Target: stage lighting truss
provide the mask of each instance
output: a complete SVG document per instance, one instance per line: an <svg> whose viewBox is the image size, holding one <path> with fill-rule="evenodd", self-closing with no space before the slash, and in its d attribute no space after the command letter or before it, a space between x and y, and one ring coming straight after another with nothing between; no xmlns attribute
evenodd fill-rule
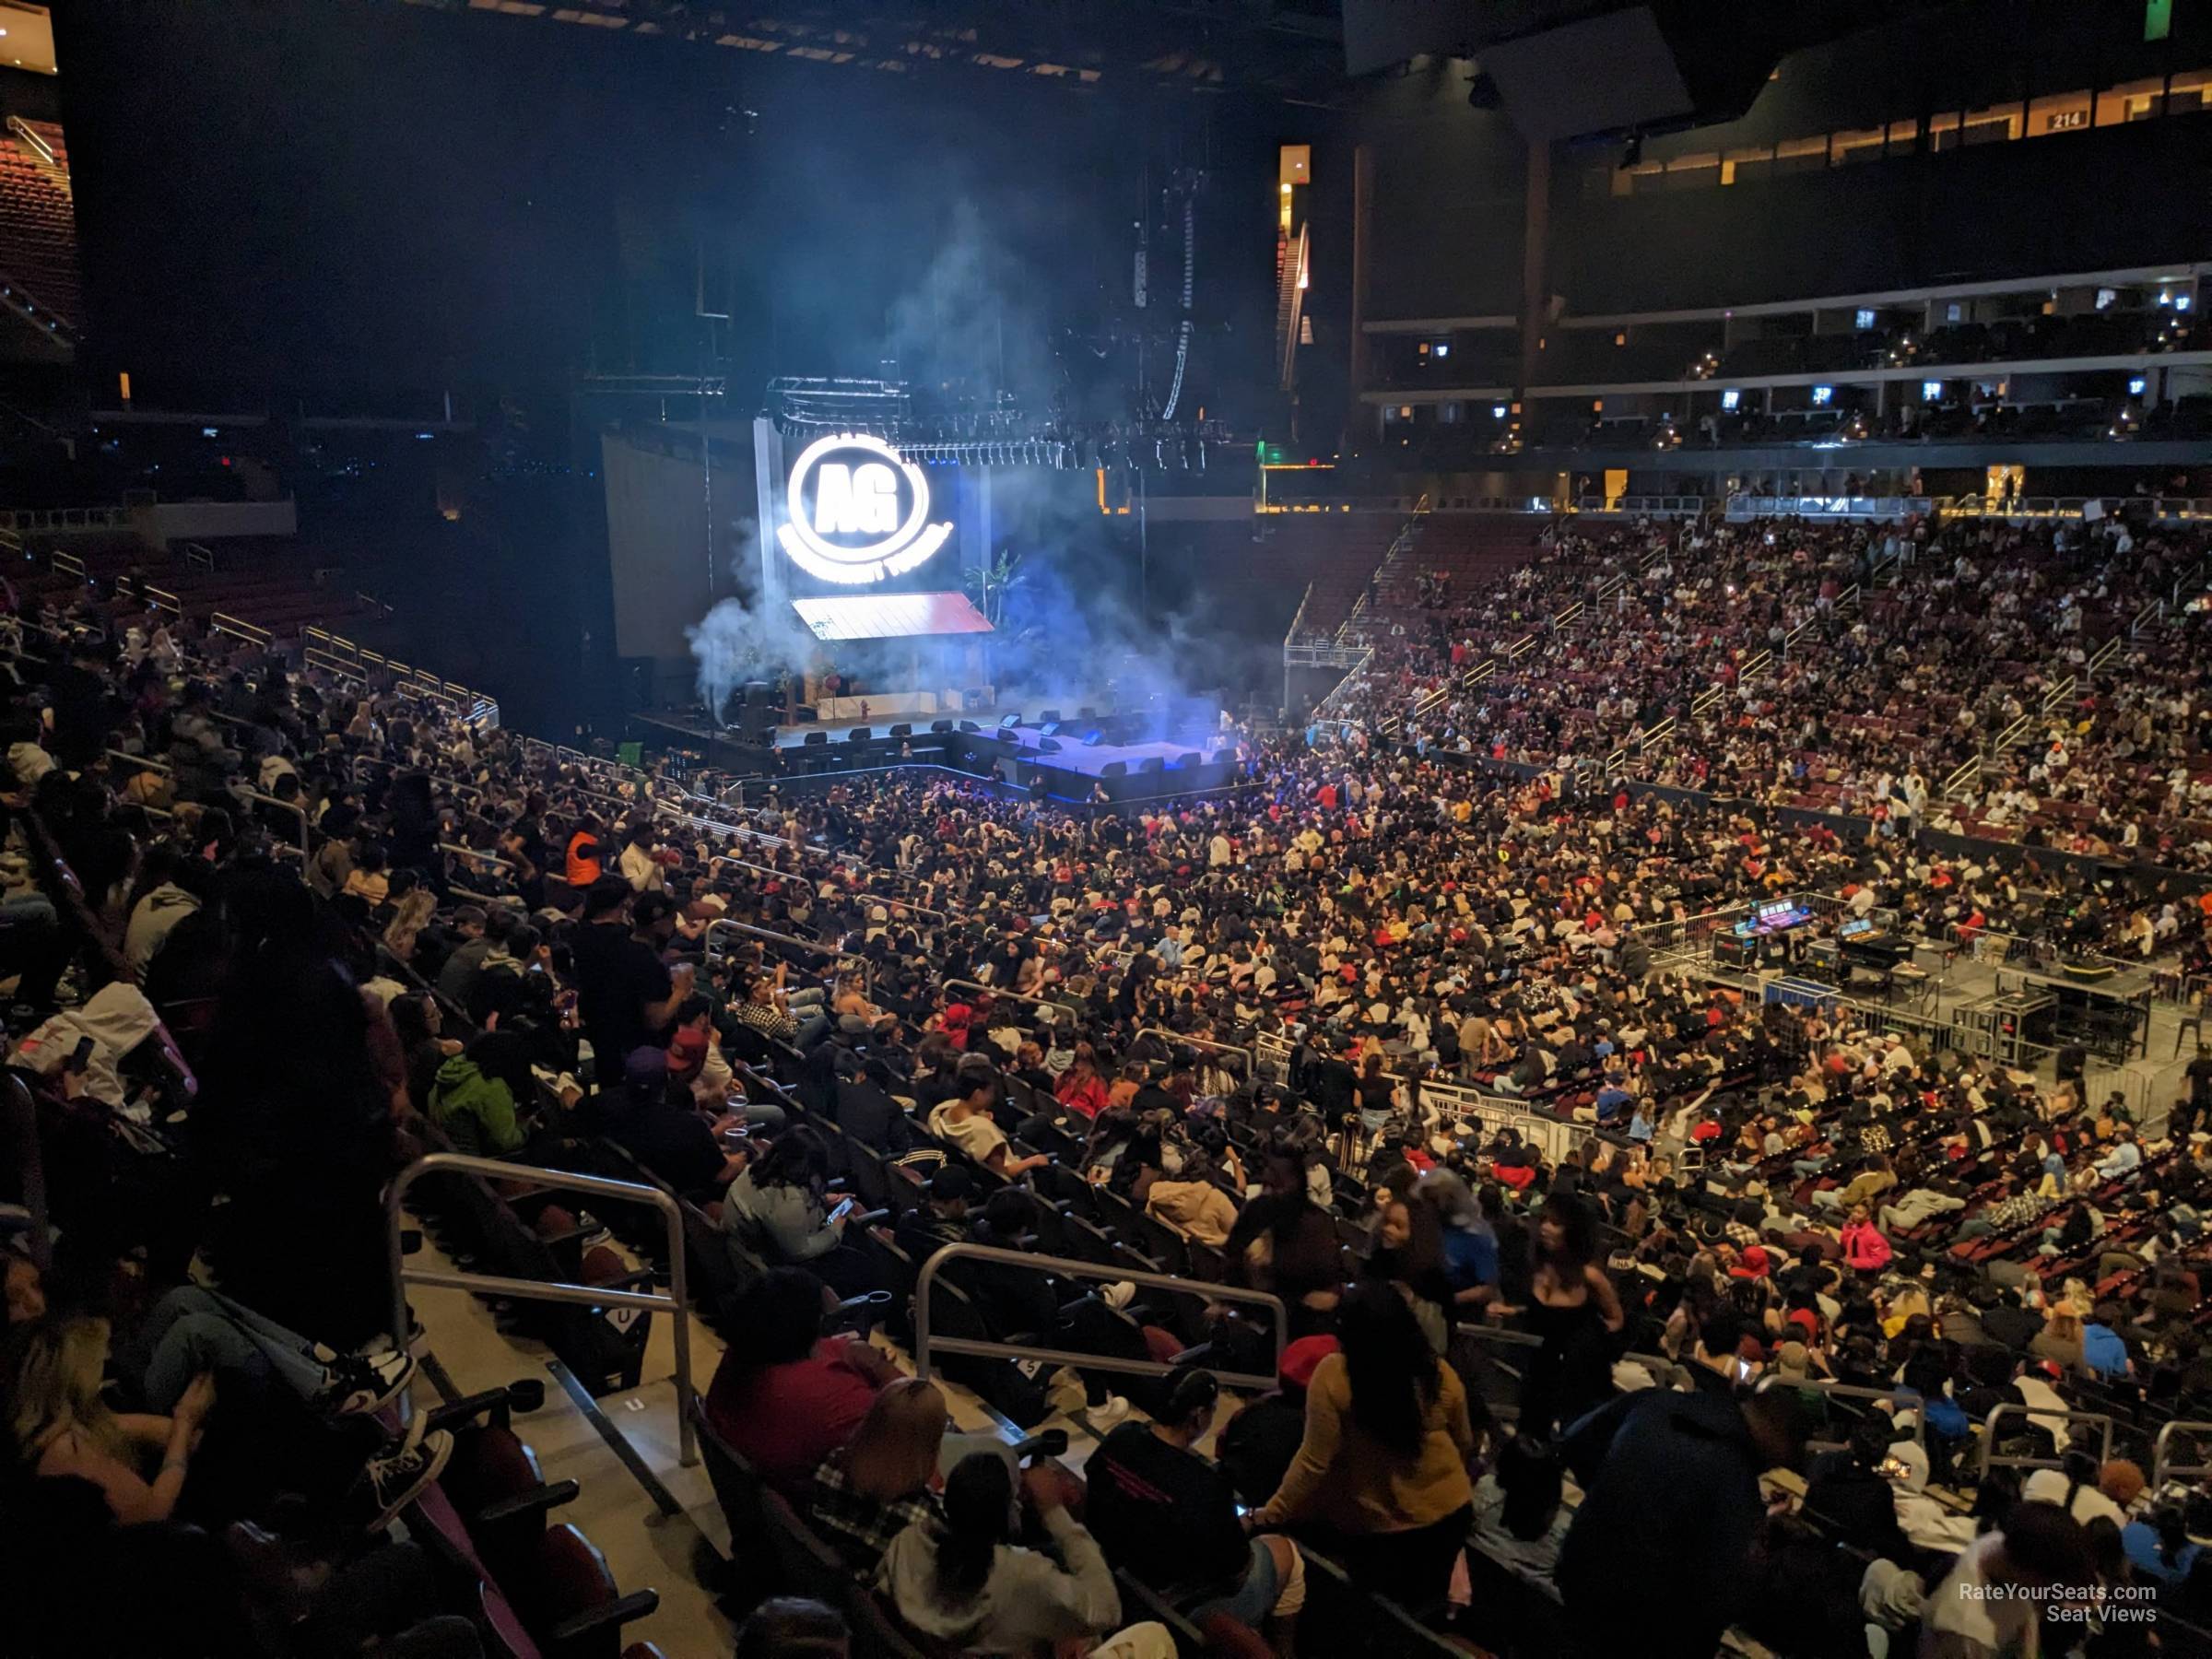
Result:
<svg viewBox="0 0 2212 1659"><path fill-rule="evenodd" d="M989 467L1039 467L1064 469L1077 465L1072 446L1060 440L1037 438L1018 441L900 441L898 447L902 459L924 466L957 465Z"/></svg>

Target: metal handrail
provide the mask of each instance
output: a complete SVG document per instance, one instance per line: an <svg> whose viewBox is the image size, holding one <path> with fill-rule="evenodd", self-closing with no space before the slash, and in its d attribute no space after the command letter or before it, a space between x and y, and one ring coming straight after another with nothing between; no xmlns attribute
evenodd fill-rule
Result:
<svg viewBox="0 0 2212 1659"><path fill-rule="evenodd" d="M1813 1390L1838 1397L1888 1402L1912 1409L1914 1441L1924 1453L1926 1448L1925 1407L1914 1406L1912 1392L1895 1388L1884 1389L1843 1383L1835 1380L1812 1378L1785 1380L1771 1371L1761 1376L1753 1392L1762 1393L1774 1386ZM1845 1443L1808 1441L1808 1445L1827 1449Z"/></svg>
<svg viewBox="0 0 2212 1659"><path fill-rule="evenodd" d="M673 1317L680 1464L690 1467L699 1462L692 1427L693 1383L691 1376L688 1291L682 1214L675 1197L656 1187L463 1154L437 1152L419 1158L394 1176L385 1195L387 1242L393 1297L391 1330L394 1347L406 1351L409 1323L406 1288L408 1284L599 1308L612 1306L667 1311ZM403 1200L421 1175L443 1171L527 1182L534 1185L618 1201L648 1204L660 1210L666 1223L670 1285L668 1293L619 1290L567 1283L406 1267L402 1241Z"/></svg>
<svg viewBox="0 0 2212 1659"><path fill-rule="evenodd" d="M2008 1413L2030 1419L2039 1428L2055 1419L2068 1424L2078 1422L2102 1425L2103 1442L2099 1463L2111 1461L2114 1420L2109 1413L2072 1410L2057 1411L2042 1407L2032 1407L2018 1402L2005 1402L1994 1407L1985 1419L1978 1468L1978 1480L1986 1480L1992 1467L2061 1468L2060 1459L1996 1454L1995 1448L1998 1423Z"/></svg>
<svg viewBox="0 0 2212 1659"><path fill-rule="evenodd" d="M2212 1463L2191 1465L2175 1465L2169 1462L2169 1441L2177 1431L2194 1433L2212 1433L2212 1420L2175 1419L2163 1424L2154 1441L2153 1454L2154 1463L2150 1489L2154 1495L2163 1490L2170 1478L2200 1477L2212 1472Z"/></svg>
<svg viewBox="0 0 2212 1659"><path fill-rule="evenodd" d="M1073 1018L1075 1011L1067 1005L964 980L947 980L941 982L947 991L959 990L972 991L988 999L1026 1003L1050 1012L1055 1020L1065 1018Z"/></svg>
<svg viewBox="0 0 2212 1659"><path fill-rule="evenodd" d="M812 941L726 918L722 918L710 923L702 937L702 943L711 955L714 950L714 939L718 930L728 930L771 942L795 947L830 959L841 968L850 965L857 966L862 971L866 990L872 994L874 966L867 959Z"/></svg>
<svg viewBox="0 0 2212 1659"><path fill-rule="evenodd" d="M230 634L249 643L265 646L270 643L274 637L270 630L227 613L218 611L210 613L209 625L215 631Z"/></svg>
<svg viewBox="0 0 2212 1659"><path fill-rule="evenodd" d="M515 868L512 863L491 853L451 843L439 843L439 850L458 855L475 865L494 866L500 869L511 872Z"/></svg>
<svg viewBox="0 0 2212 1659"><path fill-rule="evenodd" d="M1161 1028L1147 1027L1137 1030L1135 1036L1140 1037L1148 1035L1159 1037L1171 1046L1184 1045L1235 1056L1243 1063L1245 1075L1249 1080L1257 1066L1255 1057L1251 1048L1177 1034Z"/></svg>
<svg viewBox="0 0 2212 1659"><path fill-rule="evenodd" d="M1041 1347L931 1335L928 1296L944 1264L959 1258L1012 1267L1025 1267L1070 1278L1155 1288L1218 1301L1241 1302L1267 1308L1274 1313L1275 1361L1265 1376L1205 1367L1223 1383L1266 1392L1275 1390L1288 1337L1288 1309L1280 1298L1269 1293L1124 1267L958 1241L937 1249L922 1266L915 1285L913 1313L915 1370L918 1379L931 1378L933 1353L1030 1360L1134 1376L1167 1377L1178 1368L1159 1362L1125 1359Z"/></svg>
<svg viewBox="0 0 2212 1659"><path fill-rule="evenodd" d="M279 800L273 796L253 791L245 791L246 798L295 816L299 822L299 848L303 858L310 855L310 828L306 808L300 804Z"/></svg>

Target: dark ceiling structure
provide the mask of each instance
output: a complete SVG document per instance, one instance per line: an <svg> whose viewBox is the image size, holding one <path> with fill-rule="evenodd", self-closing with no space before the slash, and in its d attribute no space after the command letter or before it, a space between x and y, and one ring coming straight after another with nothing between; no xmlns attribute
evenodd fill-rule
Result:
<svg viewBox="0 0 2212 1659"><path fill-rule="evenodd" d="M1624 4L1622 0L1341 0L1347 73L1365 75L1422 57L1474 59L1478 71L1470 101L1483 107L1502 107L1531 142L1606 138L1737 119L1747 110L1783 56L1912 13L1942 9L1909 0L1791 0L1783 6L1749 0L1654 0L1650 4Z"/></svg>
<svg viewBox="0 0 2212 1659"><path fill-rule="evenodd" d="M834 69L916 77L975 74L1027 77L1081 90L1184 89L1195 94L1244 91L1296 103L1334 104L1348 94L1336 0L781 0L770 11L744 5L709 6L680 0L403 0L435 10L493 15L629 38L663 38Z"/></svg>

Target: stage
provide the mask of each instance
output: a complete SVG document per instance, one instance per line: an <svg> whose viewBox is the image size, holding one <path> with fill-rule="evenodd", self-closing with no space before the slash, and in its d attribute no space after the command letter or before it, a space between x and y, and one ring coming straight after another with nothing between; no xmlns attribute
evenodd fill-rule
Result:
<svg viewBox="0 0 2212 1659"><path fill-rule="evenodd" d="M1147 771L1159 771L1210 763L1217 753L1234 755L1236 745L1217 739L1198 744L1162 741L1088 743L1063 725L1057 736L1048 736L1039 726L1018 725L985 730L978 735L1014 745L1023 760L1100 779Z"/></svg>
<svg viewBox="0 0 2212 1659"><path fill-rule="evenodd" d="M1048 734L1045 723L998 724L985 710L964 715L942 731L917 720L909 734L891 735L889 722L843 722L777 728L770 744L744 743L732 733L713 729L701 715L632 715L633 727L649 740L665 745L674 735L684 747L703 750L709 764L730 771L787 781L843 778L910 766L988 777L1039 797L1065 803L1094 803L1101 791L1112 805L1207 794L1234 786L1244 775L1244 760L1236 744L1218 732L1218 717L1202 717L1209 706L1177 699L1182 705L1062 721ZM1170 740L1170 733L1195 741Z"/></svg>

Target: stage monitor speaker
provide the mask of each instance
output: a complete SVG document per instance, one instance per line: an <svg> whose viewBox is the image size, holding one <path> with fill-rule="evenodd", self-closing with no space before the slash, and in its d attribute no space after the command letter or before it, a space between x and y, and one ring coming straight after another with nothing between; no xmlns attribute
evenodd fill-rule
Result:
<svg viewBox="0 0 2212 1659"><path fill-rule="evenodd" d="M889 729L889 735L894 738L901 738L910 737L912 734L912 725L908 723L900 723L892 725Z"/></svg>
<svg viewBox="0 0 2212 1659"><path fill-rule="evenodd" d="M1101 770L1101 776L1108 778L1118 778L1126 776L1128 771L1127 762L1124 760L1113 760L1104 764Z"/></svg>
<svg viewBox="0 0 2212 1659"><path fill-rule="evenodd" d="M1062 719L1061 711L1055 708L1043 710L1040 717L1041 725L1048 729L1056 724Z"/></svg>
<svg viewBox="0 0 2212 1659"><path fill-rule="evenodd" d="M1018 712L1003 713L998 723L999 728L1003 731L1020 724L1021 716Z"/></svg>
<svg viewBox="0 0 2212 1659"><path fill-rule="evenodd" d="M1098 747L1102 740L1102 732L1095 728L1088 731L1083 735L1081 742L1086 747Z"/></svg>
<svg viewBox="0 0 2212 1659"><path fill-rule="evenodd" d="M1063 747L1055 738L1046 737L1040 740L1039 747L1040 751L1045 753L1060 753Z"/></svg>
<svg viewBox="0 0 2212 1659"><path fill-rule="evenodd" d="M862 726L851 729L847 734L846 740L850 743L864 743L873 740L872 728Z"/></svg>
<svg viewBox="0 0 2212 1659"><path fill-rule="evenodd" d="M803 738L803 746L813 747L827 744L829 735L824 731L817 729L807 732Z"/></svg>
<svg viewBox="0 0 2212 1659"><path fill-rule="evenodd" d="M1077 712L1077 720L1088 721L1097 717L1097 711L1091 706L1080 706Z"/></svg>
<svg viewBox="0 0 2212 1659"><path fill-rule="evenodd" d="M1062 724L1055 716L1043 721L1039 729L1043 736L1050 737L1057 735L1061 728Z"/></svg>
<svg viewBox="0 0 2212 1659"><path fill-rule="evenodd" d="M980 734L982 728L976 722L970 720L960 720L958 728L961 733Z"/></svg>
<svg viewBox="0 0 2212 1659"><path fill-rule="evenodd" d="M1177 757L1173 765L1178 769L1193 769L1204 764L1203 757L1197 753L1185 753Z"/></svg>
<svg viewBox="0 0 2212 1659"><path fill-rule="evenodd" d="M1139 762L1137 770L1141 772L1158 772L1165 770L1165 763L1163 758L1155 755L1143 758Z"/></svg>
<svg viewBox="0 0 2212 1659"><path fill-rule="evenodd" d="M941 718L932 722L929 730L935 734L951 734L955 729L955 722L949 718Z"/></svg>

